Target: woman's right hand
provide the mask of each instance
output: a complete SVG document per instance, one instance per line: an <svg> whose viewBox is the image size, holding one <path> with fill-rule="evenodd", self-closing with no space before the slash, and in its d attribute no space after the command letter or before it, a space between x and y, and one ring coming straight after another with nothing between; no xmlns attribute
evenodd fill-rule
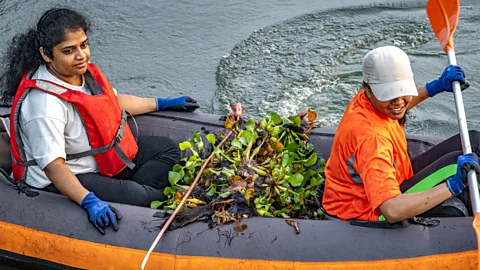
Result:
<svg viewBox="0 0 480 270"><path fill-rule="evenodd" d="M476 174L480 174L480 168L477 155L473 153L468 154L460 155L457 160L457 170L456 174L451 177L447 179L447 185L452 194L455 196L459 195L468 184L468 179L467 175L470 170L475 170Z"/></svg>
<svg viewBox="0 0 480 270"><path fill-rule="evenodd" d="M111 205L101 200L95 196L93 192L89 192L81 202L81 207L87 211L89 220L96 229L103 235L105 234L105 229L111 224L114 231L118 231L118 224L117 220L120 220L122 217L121 212Z"/></svg>

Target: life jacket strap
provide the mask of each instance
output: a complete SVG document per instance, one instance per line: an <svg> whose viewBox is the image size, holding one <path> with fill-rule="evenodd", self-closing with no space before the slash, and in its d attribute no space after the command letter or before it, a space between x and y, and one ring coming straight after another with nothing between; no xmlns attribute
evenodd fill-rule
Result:
<svg viewBox="0 0 480 270"><path fill-rule="evenodd" d="M66 160L70 160L77 159L84 157L91 156L103 153L107 151L111 148L114 147L117 154L122 161L128 168L133 169L135 165L128 157L120 147L118 143L122 140L125 129L125 125L127 122L127 114L125 110L122 110L122 117L120 125L114 138L108 145L101 147L81 152L74 154L69 154L66 156ZM38 165L35 159L30 160L26 162L18 162L12 155L12 160L18 165L26 167L31 166Z"/></svg>

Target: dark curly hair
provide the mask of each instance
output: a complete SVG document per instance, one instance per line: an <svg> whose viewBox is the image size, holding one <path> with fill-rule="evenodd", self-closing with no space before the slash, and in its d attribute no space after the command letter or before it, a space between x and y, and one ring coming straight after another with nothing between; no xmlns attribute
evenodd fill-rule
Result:
<svg viewBox="0 0 480 270"><path fill-rule="evenodd" d="M66 8L54 8L45 12L39 20L35 28L31 28L25 33L16 35L13 39L3 58L3 70L0 76L0 85L2 86L1 95L1 99L4 104L10 104L14 97L20 82L22 75L27 71L35 71L40 65L45 64L38 48L43 47L44 54L53 60L53 47L64 41L66 33L76 31L81 29L87 34L90 29L90 24L84 16L77 12Z"/></svg>

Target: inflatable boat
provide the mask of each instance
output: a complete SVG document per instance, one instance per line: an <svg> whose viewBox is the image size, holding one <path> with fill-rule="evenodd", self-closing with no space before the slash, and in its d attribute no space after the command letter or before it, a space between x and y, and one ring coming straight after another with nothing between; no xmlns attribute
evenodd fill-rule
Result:
<svg viewBox="0 0 480 270"><path fill-rule="evenodd" d="M435 227L412 225L397 229L373 228L352 225L347 221L327 220L296 220L301 230L299 234L282 219L255 217L241 221L247 225L245 231L237 232L232 224L210 229L206 223L196 222L166 233L154 250L146 265L146 269L225 269L232 270L303 269L475 269L477 265L477 245L471 217L457 218L439 218L440 224ZM86 212L72 201L61 195L41 191L35 196L27 196L12 185L7 175L1 174L0 179L0 264L18 269L140 269L142 261L165 219L165 212L154 209L113 203L123 214L118 233L110 229L102 236L88 221ZM218 115L195 113L161 112L135 117L139 135L156 135L167 136L179 142L189 139L195 130L199 130L203 127L211 132L223 130L223 122ZM328 159L335 130L331 128L318 128L309 135L319 157ZM411 157L417 156L439 142L440 138L408 134L408 149ZM10 172L9 160L8 134L3 129L0 133L0 159L3 170Z"/></svg>

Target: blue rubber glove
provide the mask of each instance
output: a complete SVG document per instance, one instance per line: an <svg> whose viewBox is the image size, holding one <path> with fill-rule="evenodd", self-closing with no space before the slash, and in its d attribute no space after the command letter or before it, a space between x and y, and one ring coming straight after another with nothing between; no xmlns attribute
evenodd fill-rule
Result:
<svg viewBox="0 0 480 270"><path fill-rule="evenodd" d="M93 192L89 192L81 202L81 207L87 211L89 220L98 231L103 235L105 234L104 229L108 227L111 224L114 230L114 231L118 231L118 225L117 220L121 220L122 216L119 210L105 202L96 197Z"/></svg>
<svg viewBox="0 0 480 270"><path fill-rule="evenodd" d="M457 160L457 170L456 174L451 177L447 179L447 184L449 189L454 196L459 195L468 184L467 175L469 171L473 169L478 174L480 174L480 168L477 155L474 153L469 153L471 154L460 155Z"/></svg>
<svg viewBox="0 0 480 270"><path fill-rule="evenodd" d="M174 111L183 111L192 112L196 110L196 109L200 107L194 99L188 96L179 96L181 97L171 98L156 98L156 107L157 111L171 110Z"/></svg>
<svg viewBox="0 0 480 270"><path fill-rule="evenodd" d="M439 79L433 81L426 84L426 90L429 97L432 97L441 92L447 91L448 92L453 92L452 85L452 81L459 81L461 86L462 91L466 89L471 85L465 82L465 78L464 73L461 67L457 66L449 65L443 72Z"/></svg>

